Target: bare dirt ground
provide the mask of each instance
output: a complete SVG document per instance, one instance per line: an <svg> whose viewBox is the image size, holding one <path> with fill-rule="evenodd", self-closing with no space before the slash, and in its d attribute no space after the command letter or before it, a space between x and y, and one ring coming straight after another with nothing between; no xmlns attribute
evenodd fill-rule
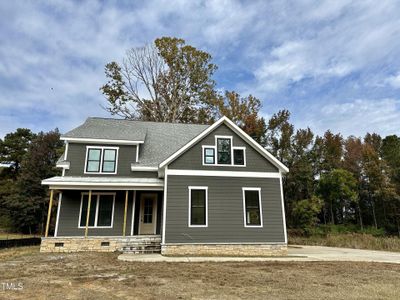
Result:
<svg viewBox="0 0 400 300"><path fill-rule="evenodd" d="M157 263L123 262L117 260L118 253L40 254L37 247L0 250L0 299L176 299L400 299L400 265L392 264L352 262L251 262L229 263ZM5 284L12 284L24 286L19 290L4 289Z"/></svg>

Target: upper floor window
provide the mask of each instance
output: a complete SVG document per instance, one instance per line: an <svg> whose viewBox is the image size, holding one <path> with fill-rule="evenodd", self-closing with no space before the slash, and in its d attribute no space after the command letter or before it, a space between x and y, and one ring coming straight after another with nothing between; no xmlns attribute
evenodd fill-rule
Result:
<svg viewBox="0 0 400 300"><path fill-rule="evenodd" d="M213 147L205 147L203 148L204 154L203 152L204 158L204 164L215 164L215 148Z"/></svg>
<svg viewBox="0 0 400 300"><path fill-rule="evenodd" d="M103 174L101 173L110 174L116 174L117 170L118 147L104 147L88 146L87 149L85 169L85 173L96 173Z"/></svg>
<svg viewBox="0 0 400 300"><path fill-rule="evenodd" d="M231 143L232 139L230 138L217 138L217 160L218 164L223 164L230 165L231 163Z"/></svg>
<svg viewBox="0 0 400 300"><path fill-rule="evenodd" d="M246 166L246 147L236 147L232 145L233 140L232 136L215 136L215 145L203 145L203 165L210 165L233 166Z"/></svg>

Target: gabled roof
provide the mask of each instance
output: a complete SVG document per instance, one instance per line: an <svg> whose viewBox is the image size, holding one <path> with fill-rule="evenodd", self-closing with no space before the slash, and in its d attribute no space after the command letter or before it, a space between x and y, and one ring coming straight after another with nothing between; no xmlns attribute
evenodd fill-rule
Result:
<svg viewBox="0 0 400 300"><path fill-rule="evenodd" d="M203 138L205 137L215 129L224 123L226 125L246 141L256 150L274 165L283 173L287 173L289 170L286 166L264 148L260 145L252 138L241 129L228 118L224 116L216 122L198 135L189 142L174 153L162 162L158 167L163 168L172 162L182 154L194 145Z"/></svg>

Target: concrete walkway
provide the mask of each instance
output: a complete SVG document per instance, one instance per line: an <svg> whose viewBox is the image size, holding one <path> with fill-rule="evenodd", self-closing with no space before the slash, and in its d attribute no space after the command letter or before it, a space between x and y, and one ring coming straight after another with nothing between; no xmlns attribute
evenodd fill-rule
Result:
<svg viewBox="0 0 400 300"><path fill-rule="evenodd" d="M278 261L352 261L369 262L392 263L400 264L400 253L396 252L392 252L365 250L342 248L329 247L311 246L288 246L288 256L284 257L168 257L157 254L146 254L142 255L134 254L122 254L117 258L120 260L134 262L225 262Z"/></svg>

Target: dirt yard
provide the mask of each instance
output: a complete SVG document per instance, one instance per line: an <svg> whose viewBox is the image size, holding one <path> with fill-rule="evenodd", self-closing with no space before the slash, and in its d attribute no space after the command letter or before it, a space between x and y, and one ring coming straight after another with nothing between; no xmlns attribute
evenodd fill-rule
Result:
<svg viewBox="0 0 400 300"><path fill-rule="evenodd" d="M118 261L116 253L40 254L37 247L0 250L0 299L176 299L383 299L400 299L400 265L371 263L323 262L275 262L217 263L131 263Z"/></svg>

